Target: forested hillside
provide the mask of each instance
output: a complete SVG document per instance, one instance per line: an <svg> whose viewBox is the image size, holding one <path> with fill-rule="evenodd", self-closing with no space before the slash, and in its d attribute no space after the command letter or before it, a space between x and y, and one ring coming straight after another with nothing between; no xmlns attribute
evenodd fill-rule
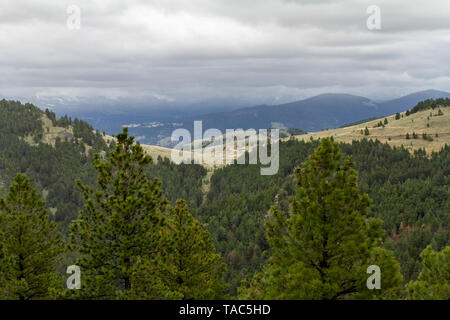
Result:
<svg viewBox="0 0 450 320"><path fill-rule="evenodd" d="M448 229L450 222L450 146L446 147L439 152L428 156L421 150L412 154L403 148L393 148L387 144L366 140L340 145L341 151L352 156L359 174L358 183L362 192L366 192L373 201L369 216L383 219L383 226L386 231L385 246L393 251L400 263L405 280L415 279L420 271L419 255L428 244L432 244L434 249L441 249L450 243L450 233ZM204 205L198 209L197 214L200 220L206 223L208 229L213 235L217 248L224 256L229 266L227 278L234 290L238 287L242 278L248 274L260 269L266 258L263 253L268 247L264 232L264 221L271 206L278 203L283 210L288 210L290 196L294 195L295 181L293 176L294 168L299 167L318 145L318 141L308 142L289 140L280 144L280 169L278 174L273 176L260 176L258 166L244 165L227 166L216 171L211 180L211 190Z"/></svg>
<svg viewBox="0 0 450 320"><path fill-rule="evenodd" d="M92 163L94 154L98 152L104 153L109 151L112 146L106 144L101 134L84 121L65 116L58 119L52 111L43 111L31 104L22 104L16 101L0 100L0 196L5 195L8 187L17 173L24 173L47 202L47 207L51 213L51 217L58 223L58 229L63 230L63 234L67 235L70 222L76 218L83 203L81 193L75 185L75 180L79 179L84 183L96 184L97 178ZM203 167L196 165L176 166L166 160L152 163L146 170L149 177L162 178L168 198L174 203L178 198L186 199L190 205L198 205L202 197L202 178L207 173Z"/></svg>
<svg viewBox="0 0 450 320"><path fill-rule="evenodd" d="M48 243L47 260L38 259L45 267L46 284L38 283L46 289L35 294L40 298L139 299L190 299L223 298L225 293L243 298L407 298L449 298L447 278L441 286L440 282L448 272L448 248L450 241L450 146L445 145L439 152L427 153L421 148L413 152L378 141L363 139L349 143L335 143L330 139L299 141L293 138L280 143L280 168L275 176L261 176L259 165L231 165L215 169L206 189L207 170L199 165L176 165L163 158L151 160L143 148L127 135L126 129L109 143L87 123L66 116L58 119L50 110L43 111L30 104L1 100L0 105L0 212L0 250L0 288L0 298L34 298L9 275L21 274L13 262L18 256L16 250L27 250L26 255L33 255L34 246L23 248L14 235L19 225L24 225L27 239L34 243ZM339 222L343 197L353 196L362 234L357 235L366 251L360 254L354 243L345 248L349 256L355 255L363 264L374 258L390 270L392 290L382 296L369 295L360 288L352 288L352 296L338 290L334 293L323 291L318 296L308 295L308 290L296 291L296 284L291 287L292 292L284 296L281 274L288 279L301 279L308 274L308 280L319 281L300 261L293 259L289 248L293 239L283 240L285 229L309 219L306 203L315 202L332 207ZM74 261L85 270L87 285L77 294L62 290L63 279L55 278L53 269L58 267L60 277ZM302 241L321 235L324 227L311 220L311 230L307 230ZM410 110L409 114L436 106L433 101L427 101ZM334 197L339 205L313 197L325 191ZM316 185L302 182L303 176L323 181ZM365 221L374 221L373 229L364 227ZM299 263L293 271L282 266ZM319 165L325 160L334 171ZM326 179L316 173L317 168L326 173ZM337 178L345 170L350 170L345 178ZM322 285L329 285L327 278L321 277ZM61 232L61 239L54 234L55 229ZM353 238L352 227L345 231ZM444 271L433 274L434 267ZM327 222L327 228L334 228L333 223ZM351 155L351 160L340 159ZM285 217L279 212L290 212Z"/></svg>

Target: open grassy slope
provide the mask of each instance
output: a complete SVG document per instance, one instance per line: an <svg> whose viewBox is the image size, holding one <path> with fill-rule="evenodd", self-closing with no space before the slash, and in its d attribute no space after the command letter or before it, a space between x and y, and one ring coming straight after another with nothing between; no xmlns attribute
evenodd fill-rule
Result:
<svg viewBox="0 0 450 320"><path fill-rule="evenodd" d="M426 150L428 154L434 151L439 151L445 144L450 145L450 107L440 107L444 115L438 116L438 109L421 111L407 116L402 112L402 118L395 120L395 115L387 117L388 123L383 127L376 127L379 122L384 122L384 118L371 121L348 127L311 133L303 135L295 136L295 139L308 141L312 138L317 139L325 137L333 137L335 141L348 143L354 140L360 140L364 138L373 139L377 139L384 143L399 147L403 145L407 149L411 151L421 148ZM432 137L433 141L427 141L421 136L424 133ZM365 135L364 131L367 126L370 135ZM418 135L418 139L413 139L413 131ZM410 139L406 139L406 133L409 133Z"/></svg>
<svg viewBox="0 0 450 320"><path fill-rule="evenodd" d="M74 134L73 130L73 126L69 125L68 128L61 127L53 125L51 120L44 114L40 117L43 124L44 133L41 142L54 146L57 138L60 138L61 140L68 139L72 139ZM158 156L165 157L170 159L171 155L171 149L157 146L147 145L142 145L145 152L151 156L152 156L153 160L157 161ZM24 138L26 142L32 145L36 145L37 143L32 135L29 135ZM108 143L114 138L108 135L103 135L104 140ZM86 154L92 147L85 145L86 149Z"/></svg>
<svg viewBox="0 0 450 320"><path fill-rule="evenodd" d="M157 161L159 155L163 158L167 158L171 159L171 155L172 149L163 147L150 145L142 144L141 145L142 147L147 154L151 156L154 161ZM115 138L109 135L104 135L104 140L108 143Z"/></svg>

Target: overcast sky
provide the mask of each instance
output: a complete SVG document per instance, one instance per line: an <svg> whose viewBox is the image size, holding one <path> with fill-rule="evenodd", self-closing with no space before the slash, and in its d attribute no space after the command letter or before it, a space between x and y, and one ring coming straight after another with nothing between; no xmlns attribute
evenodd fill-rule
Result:
<svg viewBox="0 0 450 320"><path fill-rule="evenodd" d="M234 98L254 103L269 103L290 101L326 92L343 92L361 95L376 99L394 98L417 90L436 89L450 91L450 1L446 0L222 0L69 0L0 0L0 97L27 99L55 107L68 101L78 101L93 99L142 99L151 104L162 101L180 105L210 99ZM381 30L369 30L365 24L369 15L366 11L369 5L377 5L381 10ZM66 25L70 15L66 12L70 5L77 5L81 11L80 29L71 29Z"/></svg>

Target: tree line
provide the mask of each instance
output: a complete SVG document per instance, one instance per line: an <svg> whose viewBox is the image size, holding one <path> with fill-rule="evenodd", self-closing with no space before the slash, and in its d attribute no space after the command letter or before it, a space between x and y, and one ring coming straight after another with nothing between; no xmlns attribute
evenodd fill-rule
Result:
<svg viewBox="0 0 450 320"><path fill-rule="evenodd" d="M405 283L417 279L421 269L420 254L430 243L435 250L441 250L449 244L450 234L448 229L450 214L450 195L448 191L450 176L450 147L444 147L441 151L428 154L421 149L411 154L408 150L375 141L363 139L349 143L340 143L339 148L345 155L352 156L358 173L357 181L361 194L367 193L373 201L367 216L382 219L384 232L384 247L394 252L394 256L398 260ZM198 219L205 224L213 236L216 247L228 264L226 279L230 286L230 294L235 295L242 280L247 276L259 271L267 264L268 258L264 253L270 248L266 238L264 223L272 205L276 204L285 211L289 211L290 198L296 194L295 169L303 163L319 144L317 140L311 142L297 141L293 139L280 143L280 168L278 174L271 176L260 176L257 166L247 165L228 166L217 170L211 178L211 187L204 204L193 212Z"/></svg>
<svg viewBox="0 0 450 320"><path fill-rule="evenodd" d="M24 174L17 174L6 197L0 201L0 298L7 299L216 299L226 298L227 285L224 281L225 264L213 245L210 233L190 214L185 201L179 200L173 207L164 195L159 179L149 179L144 171L152 160L127 132L126 127L108 156L95 155L93 165L98 175L97 186L85 185L78 180L76 185L82 190L84 205L77 219L72 222L70 242L64 241L54 222L49 219L45 205ZM367 194L361 194L357 181L357 174L352 157L343 157L338 144L324 138L312 154L294 173L296 180L295 196L291 200L288 214L278 205L273 206L265 220L265 231L269 247L270 261L261 271L244 279L238 291L241 299L397 299L406 297L417 299L449 299L448 274L449 246L437 253L428 247L421 253L424 264L417 281L411 281L404 287L400 266L393 253L383 247L383 235L382 220L368 216L371 200ZM66 250L76 253L76 264L82 271L82 284L79 290L66 290L56 274L56 262ZM378 290L370 290L366 284L367 268L375 265L382 271L383 287Z"/></svg>
<svg viewBox="0 0 450 320"><path fill-rule="evenodd" d="M212 244L210 234L189 212L184 200L180 200L172 207L164 196L159 179L149 180L144 169L152 160L125 130L117 136L117 144L106 159L96 154L93 165L98 174L98 188L76 182L82 191L85 205L71 225L71 239L68 244L56 230L55 221L50 221L44 202L33 188L25 175L18 174L9 188L6 199L0 199L0 297L4 299L169 299L218 299L224 297L226 287L222 279L225 266ZM82 271L82 284L80 290L67 290L58 279L56 271L57 262L67 250L77 254L76 264Z"/></svg>
<svg viewBox="0 0 450 320"><path fill-rule="evenodd" d="M158 254L149 256L148 248L126 258L125 250L117 251L107 247L124 248L126 238L132 243L135 239L117 226L127 218L117 214L106 220L101 229L89 229L89 217L104 218L105 206L112 205L108 213L124 210L132 202L114 200L119 184L131 170L127 168L121 179L112 179L118 171L119 160L111 164L118 143L85 145L82 134L72 141L57 139L55 145L51 146L39 140L43 112L32 105L2 100L0 106L0 170L0 196L2 200L0 219L0 287L7 288L0 295L2 299L105 298L155 299L208 298L194 292L220 292L220 297L268 297L280 299L290 291L283 287L268 293L283 282L274 282L273 272L280 275L280 279L303 279L317 284L312 267L299 260L294 274L274 264L274 260L289 263L295 261L284 253L272 258L279 249L273 233L268 228L281 211L286 218L275 230L289 230L290 216L299 217L303 213L290 211L299 188L296 169L305 163L323 141L300 142L293 139L280 143L280 170L276 176L260 176L258 165L233 165L216 170L212 176L210 190L205 196L201 185L207 171L200 165L175 165L166 159L145 163L141 168L146 179L143 188L153 190L153 198L142 198L154 206L151 215L162 224L151 228L156 233L146 240ZM360 196L366 193L373 200L362 219L381 219L384 232L377 240L367 238L370 255L361 256L360 261L373 261L374 257L390 261L388 269L395 271L398 262L402 285L393 287L390 295L380 296L371 291L324 296L324 289L309 298L431 298L448 297L448 257L450 202L448 189L450 172L450 149L447 145L439 152L428 154L422 149L411 154L403 148L395 148L377 141L363 140L338 146L344 156L352 156ZM183 254L194 245L186 237L176 236L182 234L201 234L201 250L217 262L219 278L206 280L210 289L195 290L181 274L186 274L189 267L176 269L173 265L188 260ZM109 250L120 256L107 261L118 269L120 265L125 271L94 270L95 264L83 248L102 249L101 256ZM66 267L75 263L86 264L82 269L84 285L80 291L65 290ZM101 247L81 237L91 231L108 245ZM114 283L101 292L93 293L94 281L107 282L112 279ZM27 261L17 262L18 257L32 257L36 250L52 248ZM57 125L74 127L75 122L68 118ZM291 291L290 297L306 297L304 293ZM32 279L30 270L45 270ZM35 144L31 145L24 140L28 136L34 137ZM393 272L392 283L398 283L398 273ZM104 228L113 227L114 232L104 233ZM330 279L324 281L319 287L325 288ZM359 289L364 278L359 274ZM282 248L293 245L287 240ZM89 128L89 124L81 124L81 128ZM203 265L193 258L193 264ZM324 225L317 225L318 230L324 229ZM103 173L105 182L99 183ZM172 241L177 237L185 241ZM258 289L255 284L265 285ZM134 150L133 142L129 147Z"/></svg>

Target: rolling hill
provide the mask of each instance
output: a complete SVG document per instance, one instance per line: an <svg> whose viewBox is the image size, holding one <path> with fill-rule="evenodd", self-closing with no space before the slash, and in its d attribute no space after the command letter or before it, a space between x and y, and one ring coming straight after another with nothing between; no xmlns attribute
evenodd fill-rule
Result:
<svg viewBox="0 0 450 320"><path fill-rule="evenodd" d="M429 153L433 151L438 151L447 144L450 145L450 107L446 106L441 106L442 115L438 115L438 109L433 109L425 110L410 114L407 117L405 112L401 114L401 118L397 120L395 115L392 115L365 122L355 125L331 130L327 130L295 136L295 139L306 141L327 137L333 137L334 141L350 143L354 140L360 140L364 138L380 141L398 147L404 146L408 150L424 149ZM369 131L368 136L364 133L366 126ZM387 119L387 124L383 124L385 118ZM427 140L423 138L423 134L426 134ZM417 134L417 138L414 138L413 133ZM383 126L378 126L381 120ZM407 137L408 133L409 139Z"/></svg>
<svg viewBox="0 0 450 320"><path fill-rule="evenodd" d="M432 98L445 97L450 97L450 93L432 90L428 90L411 94L401 98L380 103L375 102L367 98L348 94L326 93L303 100L285 104L272 106L266 105L240 109L234 111L187 118L188 123L202 119L204 128L217 128L221 130L228 128L256 128L274 128L278 127L291 128L298 128L309 132L338 127L348 123L368 118L385 116L411 108L420 101Z"/></svg>
<svg viewBox="0 0 450 320"><path fill-rule="evenodd" d="M427 90L410 94L395 100L376 102L368 98L349 94L331 93L326 93L303 100L279 105L262 105L234 110L227 112L213 113L179 118L176 123L164 122L159 122L155 125L139 124L129 129L131 133L140 138L140 142L167 146L171 146L170 137L172 131L181 126L193 132L193 122L200 119L203 123L203 130L210 128L216 128L220 130L241 128L246 129L278 128L282 129L295 128L311 132L329 129L337 128L343 125L365 119L381 117L404 111L412 107L422 100L441 97L450 97L450 93L442 91Z"/></svg>
<svg viewBox="0 0 450 320"><path fill-rule="evenodd" d="M423 101L429 99L433 99L450 97L450 93L442 91L434 90L427 90L423 91L412 93L397 99L392 100L379 103L380 108L385 115L395 114L396 112L400 112L405 111L415 105L420 101Z"/></svg>
<svg viewBox="0 0 450 320"><path fill-rule="evenodd" d="M374 200L368 216L382 219L386 235L384 239L386 249L391 250L399 262L405 282L417 278L420 271L420 254L427 245L432 244L438 251L448 244L449 234L448 227L450 204L448 191L450 148L446 147L432 158L380 143L385 141L392 145L403 145L411 150L421 147L431 151L449 143L450 98L439 107L439 101L427 101L420 103L401 117L389 116L385 125L384 117L349 127L296 136L280 143L280 169L276 175L262 177L258 165L231 165L208 169L198 165L176 165L167 159L151 164L145 171L150 178L161 178L164 192L172 204L179 198L186 199L191 212L209 231L215 247L223 257L228 269L225 279L230 285L229 293L235 295L242 280L260 270L267 262L265 251L269 249L265 235L264 222L271 207L276 204L285 211L289 209L291 196L295 194L294 170L302 164L318 145L317 137L332 136L336 141L353 142L339 145L344 154L352 155L358 175L358 186ZM0 106L0 196L4 196L9 184L17 173L25 173L30 179L32 184L46 201L52 218L66 237L69 233L69 225L84 205L80 192L75 185L75 180L79 179L85 184L95 186L97 176L92 164L94 152L105 152L109 150L108 143L113 137L99 133L85 122L64 117L58 119L49 111L44 112L31 104L2 100ZM169 153L171 149L162 149L143 145L151 151ZM422 138L423 133L433 138L433 142ZM361 140L365 137L380 141ZM364 134L366 126L369 131L369 135ZM406 133L410 133L410 139L406 139ZM413 139L413 133L417 133L417 139Z"/></svg>

